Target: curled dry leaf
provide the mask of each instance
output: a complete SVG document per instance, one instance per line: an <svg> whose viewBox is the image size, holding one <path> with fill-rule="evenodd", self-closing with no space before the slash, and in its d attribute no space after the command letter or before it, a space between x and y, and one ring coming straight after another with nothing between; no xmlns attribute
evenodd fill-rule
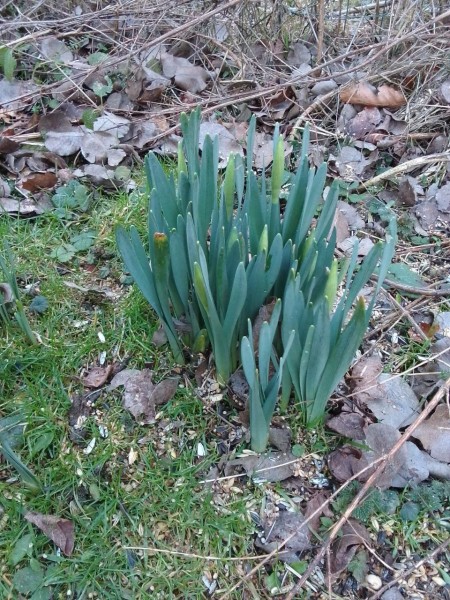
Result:
<svg viewBox="0 0 450 600"><path fill-rule="evenodd" d="M379 107L398 108L406 104L406 98L402 92L386 85L381 85L378 89L371 85L365 82L356 83L352 82L344 87L340 92L340 98L342 102L353 104L357 104L372 107Z"/></svg>
<svg viewBox="0 0 450 600"><path fill-rule="evenodd" d="M74 548L74 526L72 521L53 515L45 515L40 513L28 511L24 514L25 519L36 526L61 549L64 555L71 556Z"/></svg>

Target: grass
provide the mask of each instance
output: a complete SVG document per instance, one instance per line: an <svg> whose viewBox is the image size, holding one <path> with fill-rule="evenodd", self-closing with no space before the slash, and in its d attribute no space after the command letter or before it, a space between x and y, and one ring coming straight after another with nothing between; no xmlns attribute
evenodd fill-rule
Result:
<svg viewBox="0 0 450 600"><path fill-rule="evenodd" d="M210 434L211 418L204 414L203 405L190 388L182 387L162 412L155 426L140 427L122 407L119 392L103 393L87 423L88 439L96 438L95 448L89 455L69 439L68 415L71 395L83 391L79 378L84 368L95 363L101 352L106 352L106 362L130 357L130 367L141 368L151 363L157 381L173 367L165 351L157 352L150 344L156 321L140 294L118 285L123 269L115 253L113 226L119 222L145 224L145 201L130 207L127 196L120 194L113 199L100 199L88 215L79 215L97 234L95 244L97 260L94 270L86 263L87 252L79 254L63 268L50 255L52 250L75 231L83 230L83 222L65 223L50 215L34 220L0 220L0 238L7 239L16 258L20 289L27 283L36 284L50 307L41 317L30 315L31 328L40 334L42 344L30 347L18 325L2 332L0 352L0 417L22 410L28 422L19 455L39 479L44 489L37 493L27 489L4 462L0 468L0 598L17 598L20 587L20 572L30 568L41 583L32 599L48 598L203 598L206 589L201 576L217 576L219 588L236 582L237 570L230 563L124 549L137 546L226 558L251 554L253 528L247 506L255 501L255 490L244 488L241 494L217 495L198 482L218 458ZM70 558L64 557L46 537L22 517L25 509L70 519L75 523L75 550ZM95 304L85 292L65 286L67 280L83 287L104 286L114 291L114 299ZM196 456L199 442L208 450L202 461ZM103 266L109 269L108 279L100 280L96 275ZM99 424L108 429L107 439L99 435ZM106 342L100 341L98 333L103 332ZM32 300L24 296L26 306Z"/></svg>

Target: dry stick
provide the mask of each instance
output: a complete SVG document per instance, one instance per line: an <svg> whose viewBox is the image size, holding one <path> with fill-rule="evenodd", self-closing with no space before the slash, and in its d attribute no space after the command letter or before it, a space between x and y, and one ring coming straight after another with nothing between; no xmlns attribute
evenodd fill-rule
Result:
<svg viewBox="0 0 450 600"><path fill-rule="evenodd" d="M323 53L324 28L324 17L325 13L324 4L324 0L318 0L318 30L317 49L317 53L316 66L321 62Z"/></svg>
<svg viewBox="0 0 450 600"><path fill-rule="evenodd" d="M368 188L394 176L405 173L428 163L439 161L450 161L450 151L430 155L412 159L387 170L380 174L360 184L356 191L359 192L363 191Z"/></svg>
<svg viewBox="0 0 450 600"><path fill-rule="evenodd" d="M417 428L435 408L444 397L450 388L450 378L448 378L416 420L411 424L401 437L387 454L383 456L383 459L376 469L352 501L349 506L333 528L328 539L314 559L300 580L292 589L286 597L286 600L293 600L295 595L303 586L305 582L317 566L340 531L342 527L348 520L357 506L358 506L366 494L383 472L386 465L406 442Z"/></svg>
<svg viewBox="0 0 450 600"><path fill-rule="evenodd" d="M412 294L423 296L437 297L450 295L450 289L435 290L435 289L417 287L404 284L388 279L384 279L382 284L396 289ZM378 280L377 276L373 275L370 279Z"/></svg>
<svg viewBox="0 0 450 600"><path fill-rule="evenodd" d="M418 334L424 341L429 341L428 337L411 315L396 299L392 297L392 295L382 288L382 291L388 299L408 320L411 324L414 329Z"/></svg>
<svg viewBox="0 0 450 600"><path fill-rule="evenodd" d="M377 600L389 589L401 580L411 574L421 566L426 563L431 562L434 558L436 556L445 550L450 543L450 539L447 539L436 547L431 554L417 562L409 569L402 572L396 577L383 586L383 587L370 598L370 600Z"/></svg>

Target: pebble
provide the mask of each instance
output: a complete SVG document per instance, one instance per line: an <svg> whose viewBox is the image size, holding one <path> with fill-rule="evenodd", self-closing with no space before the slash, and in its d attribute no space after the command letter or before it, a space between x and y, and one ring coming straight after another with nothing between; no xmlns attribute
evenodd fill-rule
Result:
<svg viewBox="0 0 450 600"><path fill-rule="evenodd" d="M443 587L447 584L446 583L443 578L442 578L438 576L433 576L432 579L436 585L441 586L439 587Z"/></svg>
<svg viewBox="0 0 450 600"><path fill-rule="evenodd" d="M366 581L369 586L374 590L376 591L382 588L382 581L380 577L374 574L370 574L366 576Z"/></svg>

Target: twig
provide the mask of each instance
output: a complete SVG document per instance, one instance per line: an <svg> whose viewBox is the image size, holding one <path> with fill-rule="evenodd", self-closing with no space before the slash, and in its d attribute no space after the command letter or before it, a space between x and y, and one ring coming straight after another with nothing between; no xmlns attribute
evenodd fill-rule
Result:
<svg viewBox="0 0 450 600"><path fill-rule="evenodd" d="M414 329L418 334L424 341L429 341L429 339L425 333L413 318L409 312L394 298L387 291L382 288L382 291L384 294L395 307L402 312L402 313L409 321Z"/></svg>
<svg viewBox="0 0 450 600"><path fill-rule="evenodd" d="M227 562L232 561L236 562L237 561L258 560L270 555L254 555L235 557L227 557L204 555L180 551L143 546L122 546L122 550L128 550L145 551L154 554L162 554L178 556L188 559L200 559L204 561L223 561ZM279 552L279 554L288 553L290 552L288 550Z"/></svg>
<svg viewBox="0 0 450 600"><path fill-rule="evenodd" d="M339 533L343 525L346 523L369 490L375 483L384 470L387 463L390 462L398 451L406 442L417 428L435 408L446 394L450 388L450 378L448 378L419 416L408 428L387 454L383 456L383 459L374 472L368 479L331 531L330 535L298 583L292 589L286 597L286 600L292 600L297 592L301 589L308 578L322 559L333 541Z"/></svg>
<svg viewBox="0 0 450 600"><path fill-rule="evenodd" d="M436 290L428 288L424 288L406 285L389 279L384 279L383 284L396 289L412 294L423 296L437 297L450 295L450 289ZM370 279L378 280L377 276L373 275Z"/></svg>
<svg viewBox="0 0 450 600"><path fill-rule="evenodd" d="M446 152L429 155L412 159L389 169L370 179L360 184L356 191L361 192L372 186L392 177L405 173L429 163L443 161L450 161L450 152L446 150Z"/></svg>

